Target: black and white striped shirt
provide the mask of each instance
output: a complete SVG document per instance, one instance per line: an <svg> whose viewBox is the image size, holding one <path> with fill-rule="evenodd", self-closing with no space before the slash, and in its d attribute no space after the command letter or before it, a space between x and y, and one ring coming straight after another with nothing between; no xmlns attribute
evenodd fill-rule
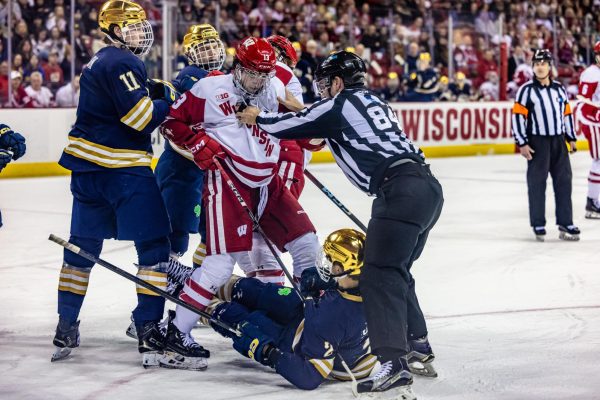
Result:
<svg viewBox="0 0 600 400"><path fill-rule="evenodd" d="M512 125L512 132L516 142L520 146L528 145L528 135L548 136L565 135L569 141L576 141L572 114L566 91L558 81L550 80L549 86L542 86L536 78L522 85L518 90L513 108Z"/></svg>
<svg viewBox="0 0 600 400"><path fill-rule="evenodd" d="M262 112L257 119L257 123L262 130L278 138L285 139L325 138L337 163L350 181L364 192L375 194L388 166L398 159L411 158L418 162L424 162L423 153L405 135L400 127L395 113L386 102L381 100L367 89L362 88L344 89L333 98L320 101L297 113L288 113L282 114Z"/></svg>

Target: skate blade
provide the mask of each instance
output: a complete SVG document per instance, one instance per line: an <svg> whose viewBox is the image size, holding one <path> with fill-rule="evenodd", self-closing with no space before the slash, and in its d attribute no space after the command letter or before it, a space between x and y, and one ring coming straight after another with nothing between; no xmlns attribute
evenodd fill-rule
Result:
<svg viewBox="0 0 600 400"><path fill-rule="evenodd" d="M128 327L125 333L126 333L127 336L133 339L138 340L136 327L135 326L134 322L132 321L130 325Z"/></svg>
<svg viewBox="0 0 600 400"><path fill-rule="evenodd" d="M599 213L592 211L587 211L585 215L585 218L588 219L600 219L600 213Z"/></svg>
<svg viewBox="0 0 600 400"><path fill-rule="evenodd" d="M151 352L146 352L142 354L142 364L143 368L147 369L152 368L156 368L160 367L160 363L159 361L162 356L163 356L161 353L150 351Z"/></svg>
<svg viewBox="0 0 600 400"><path fill-rule="evenodd" d="M434 378L438 376L438 374L431 362L427 363L415 362L408 365L411 373L421 376Z"/></svg>
<svg viewBox="0 0 600 400"><path fill-rule="evenodd" d="M395 400L417 400L416 396L413 392L410 386L403 386L380 392L372 392L359 394L358 398L363 399L367 399L374 398L378 399Z"/></svg>
<svg viewBox="0 0 600 400"><path fill-rule="evenodd" d="M567 241L579 241L580 239L579 235L575 235L569 234L565 232L560 232L559 235L559 239Z"/></svg>
<svg viewBox="0 0 600 400"><path fill-rule="evenodd" d="M52 356L51 358L51 362L62 360L66 358L71 354L72 348L67 347L59 348L61 347L56 347L55 351Z"/></svg>
<svg viewBox="0 0 600 400"><path fill-rule="evenodd" d="M536 240L540 242L544 242L545 240L545 236L543 235L536 235Z"/></svg>
<svg viewBox="0 0 600 400"><path fill-rule="evenodd" d="M163 368L172 369L179 369L197 371L202 371L207 369L208 365L207 358L199 357L186 357L174 352L165 352L159 359L159 366Z"/></svg>

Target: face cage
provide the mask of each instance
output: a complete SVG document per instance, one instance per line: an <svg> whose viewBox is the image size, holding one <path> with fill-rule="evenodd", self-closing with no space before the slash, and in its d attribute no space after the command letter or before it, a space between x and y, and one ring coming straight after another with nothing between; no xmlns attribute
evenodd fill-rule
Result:
<svg viewBox="0 0 600 400"><path fill-rule="evenodd" d="M148 54L153 43L154 37L152 28L149 22L147 20L122 27L123 40L126 46L138 57L142 57Z"/></svg>
<svg viewBox="0 0 600 400"><path fill-rule="evenodd" d="M186 55L192 64L194 64L204 69L209 72L215 70L220 70L226 58L225 48L221 40L209 39L205 41L191 45L188 49Z"/></svg>
<svg viewBox="0 0 600 400"><path fill-rule="evenodd" d="M271 79L274 75L274 71L270 73L262 73L253 71L238 64L234 70L234 78L233 80L236 87L246 96L252 98L257 97L267 90ZM252 83L256 87L255 89L247 87Z"/></svg>
<svg viewBox="0 0 600 400"><path fill-rule="evenodd" d="M333 262L331 260L325 253L321 247L318 254L316 263L317 271L321 279L326 282L330 280L332 273Z"/></svg>

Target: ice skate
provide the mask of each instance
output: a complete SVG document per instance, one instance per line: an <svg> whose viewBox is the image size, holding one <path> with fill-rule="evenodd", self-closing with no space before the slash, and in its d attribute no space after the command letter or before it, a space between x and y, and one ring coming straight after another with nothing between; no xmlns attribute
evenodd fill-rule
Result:
<svg viewBox="0 0 600 400"><path fill-rule="evenodd" d="M160 366L164 368L193 370L198 371L205 370L208 365L207 360L210 356L210 352L197 343L190 334L183 333L173 324L172 320L174 316L174 312L170 312L170 316L167 331L164 354L160 357L159 362Z"/></svg>
<svg viewBox="0 0 600 400"><path fill-rule="evenodd" d="M177 258L171 257L167 265L167 287L166 291L173 296L177 297L179 293L183 287L185 282L191 275L194 269L183 264L179 262Z"/></svg>
<svg viewBox="0 0 600 400"><path fill-rule="evenodd" d="M374 376L358 383L357 388L358 395L384 399L407 400L416 400L416 397L412 391L411 386L413 382L412 376L409 370L406 358L401 358L383 363L378 373Z"/></svg>
<svg viewBox="0 0 600 400"><path fill-rule="evenodd" d="M579 241L580 239L580 230L575 226L574 225L564 226L559 225L559 239L567 241Z"/></svg>
<svg viewBox="0 0 600 400"><path fill-rule="evenodd" d="M600 202L597 202L599 201L588 197L587 200L585 209L586 213L585 214L585 218L590 219L600 219Z"/></svg>
<svg viewBox="0 0 600 400"><path fill-rule="evenodd" d="M437 377L438 375L433 365L432 364L435 358L435 356L429 343L427 336L424 336L414 340L409 340L409 345L411 350L407 356L409 370L414 374L429 377Z"/></svg>
<svg viewBox="0 0 600 400"><path fill-rule="evenodd" d="M161 330L158 321L150 321L143 324L141 331L137 331L138 337L138 350L142 355L142 364L144 368L159 367L159 360L162 356L165 345L165 333Z"/></svg>
<svg viewBox="0 0 600 400"><path fill-rule="evenodd" d="M544 242L546 233L545 227L534 227L533 230L535 236L537 241Z"/></svg>
<svg viewBox="0 0 600 400"><path fill-rule="evenodd" d="M52 362L64 359L69 356L73 348L79 347L80 337L78 328L80 322L70 323L64 319L60 318L56 329L56 333L52 343L56 346L55 351L52 356L51 361Z"/></svg>

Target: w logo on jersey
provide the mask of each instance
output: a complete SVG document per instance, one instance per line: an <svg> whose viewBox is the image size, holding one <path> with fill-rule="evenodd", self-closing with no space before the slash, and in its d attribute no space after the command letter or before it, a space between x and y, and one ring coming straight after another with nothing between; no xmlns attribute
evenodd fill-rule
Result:
<svg viewBox="0 0 600 400"><path fill-rule="evenodd" d="M219 107L225 116L227 116L233 113L234 111L234 110L230 102L228 100L227 102L219 104Z"/></svg>
<svg viewBox="0 0 600 400"><path fill-rule="evenodd" d="M242 225L237 228L237 230L238 236L241 237L247 234L247 225Z"/></svg>

